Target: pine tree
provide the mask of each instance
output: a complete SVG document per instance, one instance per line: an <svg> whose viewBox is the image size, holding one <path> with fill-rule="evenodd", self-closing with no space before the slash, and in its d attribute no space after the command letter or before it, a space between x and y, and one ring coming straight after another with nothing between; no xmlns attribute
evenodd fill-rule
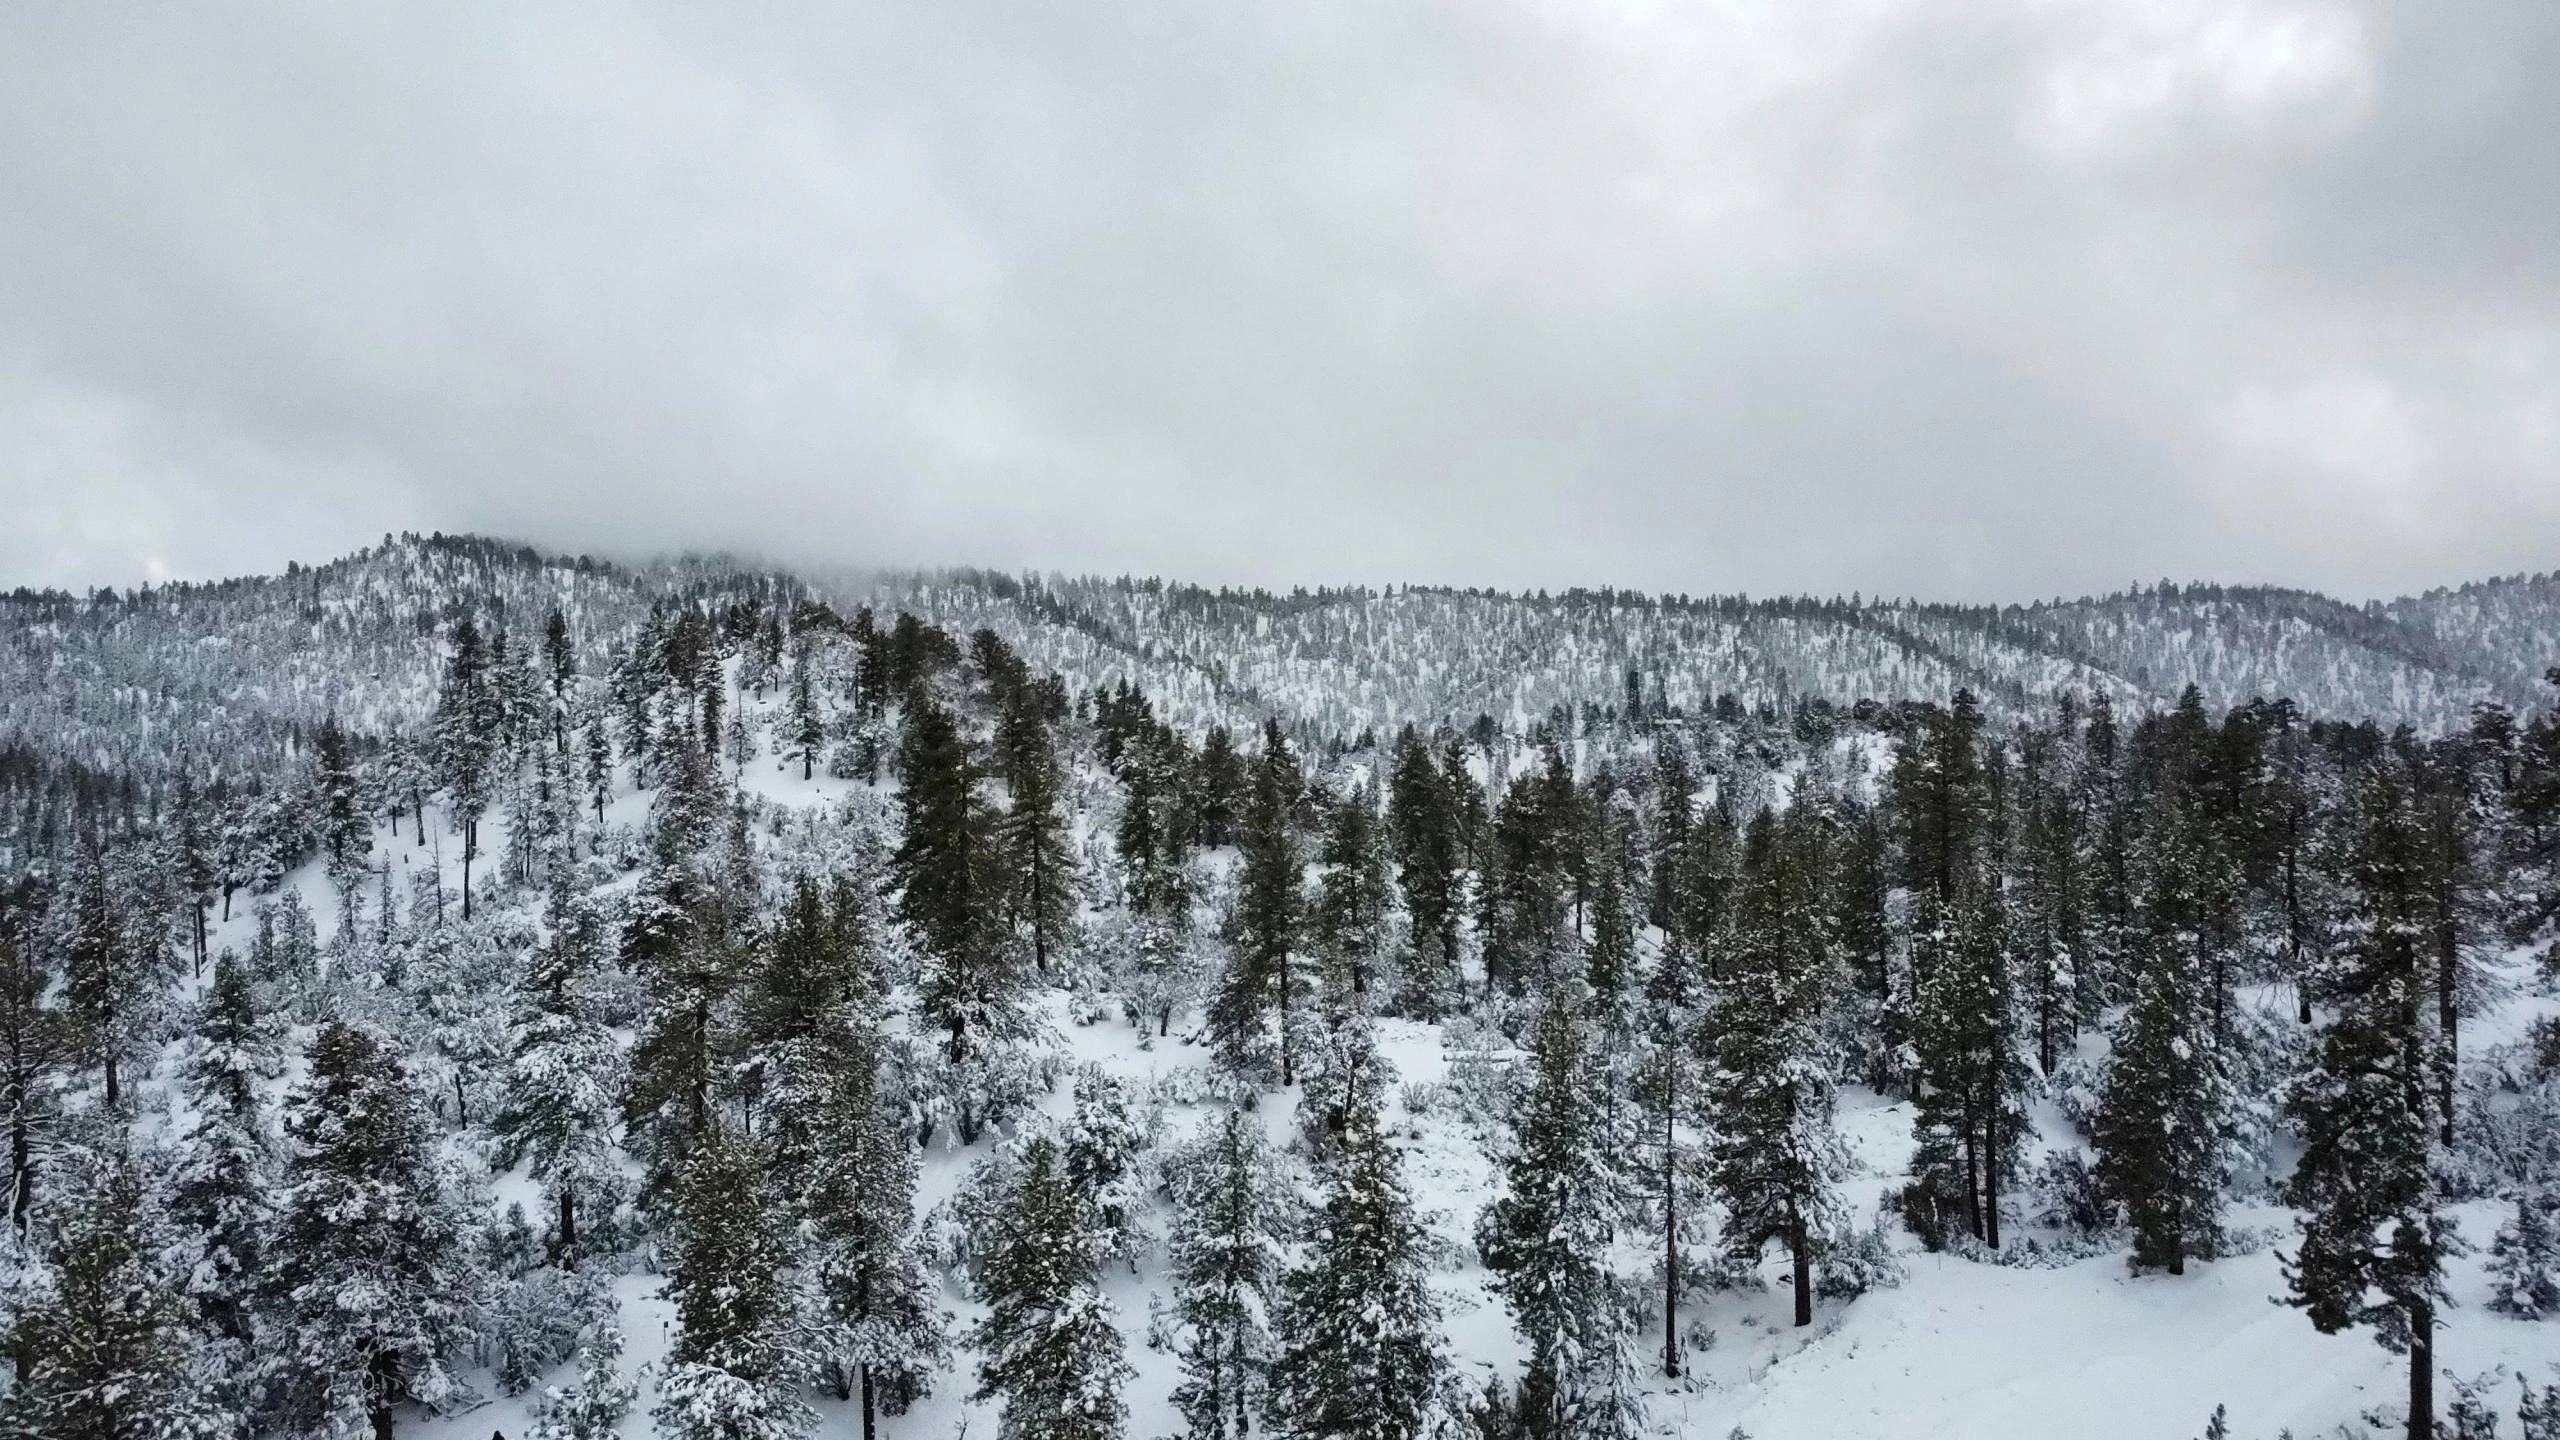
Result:
<svg viewBox="0 0 2560 1440"><path fill-rule="evenodd" d="M320 829L330 877L342 892L350 888L365 873L370 844L370 821L362 802L361 782L351 744L333 716L325 718L318 733L315 749L316 785L320 807Z"/></svg>
<svg viewBox="0 0 2560 1440"><path fill-rule="evenodd" d="M1138 739L1124 756L1127 787L1115 841L1124 873L1126 900L1137 942L1130 980L1130 1000L1138 1022L1153 1018L1159 1035L1169 1034L1171 1018L1193 989L1192 898L1188 867L1188 833L1177 814L1180 741L1166 736Z"/></svg>
<svg viewBox="0 0 2560 1440"><path fill-rule="evenodd" d="M1646 909L1647 922L1667 931L1673 926L1679 877L1695 813L1695 782L1685 749L1675 737L1666 737L1656 751L1654 782L1655 794L1651 880Z"/></svg>
<svg viewBox="0 0 2560 1440"><path fill-rule="evenodd" d="M565 760L568 756L568 738L573 691L577 681L577 659L564 614L556 607L550 611L545 623L543 679L547 688L549 725L556 754Z"/></svg>
<svg viewBox="0 0 2560 1440"><path fill-rule="evenodd" d="M1407 1014L1435 1020L1459 985L1461 892L1460 849L1452 801L1429 746L1409 726L1398 739L1390 789L1389 820L1398 880L1409 919L1409 954L1404 962L1399 1005Z"/></svg>
<svg viewBox="0 0 2560 1440"><path fill-rule="evenodd" d="M1512 1147L1501 1163L1502 1193L1479 1215L1476 1244L1529 1352L1517 1405L1523 1432L1532 1437L1619 1436L1632 1433L1636 1422L1624 1353L1624 1322L1608 1263L1619 1197L1606 1106L1609 1081L1586 1021L1568 997L1550 998L1530 1039L1528 1086L1512 1117Z"/></svg>
<svg viewBox="0 0 2560 1440"><path fill-rule="evenodd" d="M619 1327L609 1321L600 1323L583 1339L578 1352L579 1373L573 1388L550 1387L533 1407L529 1440L618 1440L622 1423L637 1395L638 1385L620 1372L623 1340Z"/></svg>
<svg viewBox="0 0 2560 1440"><path fill-rule="evenodd" d="M2353 897L2342 942L2317 987L2332 1013L2318 1031L2311 1066L2288 1101L2304 1145L2287 1195L2301 1210L2302 1245L2285 1265L2291 1301L2325 1334L2369 1324L2386 1350L2410 1356L2409 1437L2429 1440L2433 1433L2434 1328L2437 1308L2446 1302L2442 1264L2461 1244L2433 1181L2435 1126L2433 1096L2437 1039L2428 1023L2429 942L2424 845L2405 780L2385 767L2367 779L2348 874Z"/></svg>
<svg viewBox="0 0 2560 1440"><path fill-rule="evenodd" d="M1949 708L1924 707L1918 727L1898 743L1892 772L1894 803L1902 828L1907 884L1926 901L1941 909L1955 906L1970 887L1991 818L1986 776L1980 746L1981 717L1973 693L1959 688Z"/></svg>
<svg viewBox="0 0 2560 1440"><path fill-rule="evenodd" d="M463 839L462 873L463 919L472 917L471 867L478 854L478 823L492 796L496 754L502 739L497 729L498 703L489 683L488 665L477 626L467 616L456 625L435 719L437 771Z"/></svg>
<svg viewBox="0 0 2560 1440"><path fill-rule="evenodd" d="M813 778L815 761L822 751L826 737L825 721L817 701L814 674L814 647L804 639L795 650L791 691L785 731L792 745L792 754L803 763L803 781Z"/></svg>
<svg viewBox="0 0 2560 1440"><path fill-rule="evenodd" d="M252 1340L257 1291L267 1264L267 1236L274 1212L277 1147L257 1086L281 1067L276 1024L262 1014L245 968L227 951L217 958L212 979L196 1025L201 1047L187 1060L185 1089L194 1112L170 1185L170 1219L182 1237L189 1262L185 1288L216 1336L244 1345Z"/></svg>
<svg viewBox="0 0 2560 1440"><path fill-rule="evenodd" d="M1054 743L1040 702L1048 687L1023 683L1009 694L999 720L997 743L1011 803L1000 828L1000 841L1012 879L1013 909L1031 941L1035 969L1046 974L1053 956L1063 948L1076 916L1075 861L1063 806L1062 784Z"/></svg>
<svg viewBox="0 0 2560 1440"><path fill-rule="evenodd" d="M1269 1042L1266 1015L1277 1018L1279 1079L1284 1086L1296 1083L1298 999L1304 982L1294 962L1299 935L1301 867L1292 820L1301 782L1297 763L1275 720L1266 724L1263 753L1254 767L1242 839L1243 861L1235 919L1236 939L1208 1019L1222 1065L1239 1074L1258 1070Z"/></svg>
<svg viewBox="0 0 2560 1440"><path fill-rule="evenodd" d="M852 885L840 879L823 899L815 883L803 879L767 941L757 983L746 1007L743 1065L759 1077L768 1168L774 1191L802 1234L814 1310L811 1340L817 1361L842 1397L861 1399L866 1434L881 1404L896 1414L923 1391L945 1356L942 1318L931 1302L929 1283L905 1242L911 1225L915 1174L909 1127L881 1091L877 999L866 914Z"/></svg>
<svg viewBox="0 0 2560 1440"><path fill-rule="evenodd" d="M2095 1132L2100 1176L2123 1201L2134 1233L2133 1265L2183 1274L2186 1257L2210 1258L2219 1251L2225 1137L2235 1098L2223 1041L2215 1032L2213 972L2204 952L2213 942L2207 895L2209 858L2200 815L2185 807L2166 827L2150 865L2150 890L2137 912L2140 940L2132 1000L2115 1034Z"/></svg>
<svg viewBox="0 0 2560 1440"><path fill-rule="evenodd" d="M1188 1440L1245 1440L1258 1409L1273 1347L1267 1324L1277 1298L1279 1249L1270 1229L1270 1161L1260 1125L1239 1110L1225 1113L1180 1190L1181 1212L1173 1240L1170 1272L1175 1302L1184 1330L1179 1350L1183 1377L1172 1398L1186 1420Z"/></svg>
<svg viewBox="0 0 2560 1440"><path fill-rule="evenodd" d="M120 890L114 883L103 849L94 843L87 846L76 881L72 927L66 954L63 1010L81 1045L102 1069L105 1102L112 1111L122 1105L121 1064L138 1042L138 1029L157 993L159 977L147 956L134 954L128 942L135 927L116 900Z"/></svg>
<svg viewBox="0 0 2560 1440"><path fill-rule="evenodd" d="M1924 1236L1942 1234L1949 1222L1960 1222L1973 1237L1999 1249L2001 1184L2013 1174L2028 1123L2023 1102L2030 1073L2017 1048L2018 1023L2016 993L1999 897L1986 883L1962 906L1952 933L1935 947L1939 957L1921 984L1913 1036L1924 1079L1916 1116L1918 1201L1925 1209L1911 1217Z"/></svg>
<svg viewBox="0 0 2560 1440"><path fill-rule="evenodd" d="M62 1440L206 1440L236 1431L240 1418L225 1413L207 1392L195 1362L194 1308L160 1257L168 1246L139 1170L128 1155L107 1162L89 1190L73 1197L50 1215L44 1246L52 1263L48 1282L19 1307L6 1339L17 1368L15 1387L0 1399L0 1432Z"/></svg>
<svg viewBox="0 0 2560 1440"><path fill-rule="evenodd" d="M1480 898L1480 925L1487 984L1517 994L1525 987L1544 990L1564 951L1568 925L1566 853L1576 800L1571 775L1560 754L1551 751L1542 772L1513 781L1494 814L1492 858Z"/></svg>
<svg viewBox="0 0 2560 1440"><path fill-rule="evenodd" d="M1637 978L1636 917L1628 901L1623 852L1612 842L1608 859L1597 867L1591 911L1591 934L1586 955L1585 976L1603 1032L1617 1039L1627 1022L1629 997Z"/></svg>
<svg viewBox="0 0 2560 1440"><path fill-rule="evenodd" d="M1822 1016L1833 963L1815 825L1798 805L1783 824L1765 811L1754 820L1746 843L1725 997L1714 1016L1716 1075L1708 1091L1714 1140L1709 1178L1726 1206L1725 1245L1736 1257L1755 1262L1770 1240L1785 1244L1792 1259L1796 1325L1811 1323L1813 1253L1841 1219L1836 1185L1847 1169L1847 1152L1833 1125L1836 1086L1822 1055Z"/></svg>
<svg viewBox="0 0 2560 1440"><path fill-rule="evenodd" d="M1038 1136L1025 1149L1019 1178L997 1218L976 1281L989 1312L969 1336L981 1354L979 1400L1001 1397L1003 1402L1002 1440L1117 1440L1126 1417L1121 1391L1131 1374L1112 1305L1097 1288L1096 1226L1089 1206L1072 1181L1058 1145Z"/></svg>
<svg viewBox="0 0 2560 1440"><path fill-rule="evenodd" d="M547 940L533 952L515 998L510 1059L505 1097L491 1126L500 1139L500 1162L511 1167L530 1157L532 1177L545 1183L552 1217L551 1252L562 1268L574 1268L582 1253L579 1228L580 1205L610 1198L620 1179L611 1144L625 1085L626 1063L612 1033L597 1014L589 990L601 959L605 924L584 901L562 893L554 897Z"/></svg>
<svg viewBox="0 0 2560 1440"><path fill-rule="evenodd" d="M816 1418L796 1394L805 1360L793 1342L798 1303L791 1231L776 1213L754 1152L714 1129L691 1150L676 1198L677 1236L664 1290L676 1313L676 1336L659 1379L659 1401L650 1414L659 1434L675 1440L784 1440L806 1433Z"/></svg>
<svg viewBox="0 0 2560 1440"><path fill-rule="evenodd" d="M611 738L605 715L591 704L584 724L585 750L584 782L599 828L604 823L606 805L612 797L614 782L614 762Z"/></svg>
<svg viewBox="0 0 2560 1440"><path fill-rule="evenodd" d="M1682 1242L1689 1219L1682 1202L1690 1192L1696 1160L1683 1130L1704 1115L1704 1093L1698 1019L1704 999L1703 977L1678 938L1667 938L1645 983L1643 1045L1633 1081L1637 1117L1644 1139L1638 1148L1650 1151L1647 1179L1657 1208L1662 1247L1663 1367L1667 1377L1680 1375L1677 1311L1684 1284Z"/></svg>
<svg viewBox="0 0 2560 1440"><path fill-rule="evenodd" d="M203 807L196 794L192 776L181 772L176 789L174 846L171 858L176 883L188 904L193 973L200 976L207 959L207 912L218 881L212 844L204 825Z"/></svg>
<svg viewBox="0 0 2560 1440"><path fill-rule="evenodd" d="M1374 1106L1360 1106L1346 1116L1338 1144L1322 1175L1324 1194L1305 1257L1286 1277L1275 1329L1284 1341L1270 1373L1266 1417L1276 1432L1306 1440L1416 1440L1426 1432L1445 1363L1437 1331L1439 1311L1428 1285L1424 1235L1401 1175L1401 1157L1384 1131Z"/></svg>
<svg viewBox="0 0 2560 1440"><path fill-rule="evenodd" d="M2542 1320L2560 1316L2560 1232L2553 1219L2553 1204L2549 1196L2526 1190L2516 1195L2514 1215L2493 1236L2487 1269L2493 1281L2491 1308L2521 1319Z"/></svg>
<svg viewBox="0 0 2560 1440"><path fill-rule="evenodd" d="M893 866L901 885L900 912L921 943L924 970L918 985L920 1013L926 1024L945 1034L944 1057L963 1087L957 1122L963 1144L974 1143L981 1125L1000 1117L981 1114L966 1076L987 1064L998 1047L1024 1032L1019 976L1001 930L1005 889L1001 850L964 741L950 712L920 689L911 693L906 708L901 799L906 829Z"/></svg>
<svg viewBox="0 0 2560 1440"><path fill-rule="evenodd" d="M1375 821L1368 794L1354 790L1329 807L1327 827L1318 856L1322 868L1312 925L1317 950L1323 957L1335 1005L1365 1004L1385 939L1387 884L1374 836Z"/></svg>
<svg viewBox="0 0 2560 1440"><path fill-rule="evenodd" d="M0 935L0 1101L8 1112L10 1218L21 1239L25 1237L38 1186L38 1139L53 1119L51 1076L64 1057L64 1018L48 1003L54 977L34 947Z"/></svg>
<svg viewBox="0 0 2560 1440"><path fill-rule="evenodd" d="M368 1422L377 1440L391 1440L396 1406L407 1399L434 1404L455 1390L450 1364L468 1339L480 1276L468 1262L465 1218L451 1191L437 1152L440 1137L425 1104L412 1087L392 1043L378 1032L339 1022L324 1024L309 1048L309 1077L288 1102L285 1127L291 1148L266 1278L280 1343L271 1355L281 1423L295 1429L348 1431Z"/></svg>

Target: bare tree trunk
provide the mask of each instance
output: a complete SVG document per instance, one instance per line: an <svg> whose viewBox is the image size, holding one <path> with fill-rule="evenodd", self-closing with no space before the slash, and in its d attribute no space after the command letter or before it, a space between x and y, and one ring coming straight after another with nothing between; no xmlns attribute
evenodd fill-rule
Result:
<svg viewBox="0 0 2560 1440"><path fill-rule="evenodd" d="M2407 1440L2433 1440L2435 1430L2432 1409L2433 1347L2432 1341L2433 1319L2431 1306L2423 1302L2411 1308L2409 1318L2411 1331Z"/></svg>
<svg viewBox="0 0 2560 1440"><path fill-rule="evenodd" d="M1676 1313L1680 1287L1679 1250L1677 1240L1677 1154L1675 1146L1674 1089L1666 1084L1665 1109L1664 1156L1665 1283L1664 1350L1665 1375L1676 1378L1681 1373Z"/></svg>
<svg viewBox="0 0 2560 1440"><path fill-rule="evenodd" d="M1983 1119L1984 1153L1982 1157L1983 1209L1986 1242L1991 1249L1998 1250L2001 1244L1999 1225L1999 1139L1997 1131L1999 1120L1999 1106L1995 1098Z"/></svg>
<svg viewBox="0 0 2560 1440"><path fill-rule="evenodd" d="M1809 1237L1801 1213L1791 1216L1789 1241L1792 1251L1795 1307L1794 1324L1799 1327L1811 1324L1813 1313Z"/></svg>

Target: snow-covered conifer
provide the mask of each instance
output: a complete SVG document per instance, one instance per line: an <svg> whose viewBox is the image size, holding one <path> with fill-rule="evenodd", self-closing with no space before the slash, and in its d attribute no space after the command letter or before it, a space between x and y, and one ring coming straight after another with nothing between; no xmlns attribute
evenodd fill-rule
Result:
<svg viewBox="0 0 2560 1440"><path fill-rule="evenodd" d="M1271 1230L1271 1162L1259 1122L1240 1110L1229 1110L1216 1122L1182 1178L1171 1265L1174 1304L1184 1327L1179 1349L1183 1378L1172 1395L1186 1422L1188 1440L1244 1440L1261 1405L1263 1381L1273 1353L1270 1325L1279 1276L1278 1247Z"/></svg>
<svg viewBox="0 0 2560 1440"><path fill-rule="evenodd" d="M1126 1419L1123 1388L1131 1375L1114 1308L1097 1287L1098 1227L1091 1207L1077 1189L1060 1146L1046 1137L1035 1137L1025 1148L1016 1184L997 1214L977 1276L978 1291L990 1310L969 1337L981 1355L978 1397L1003 1399L1003 1440L1116 1440Z"/></svg>

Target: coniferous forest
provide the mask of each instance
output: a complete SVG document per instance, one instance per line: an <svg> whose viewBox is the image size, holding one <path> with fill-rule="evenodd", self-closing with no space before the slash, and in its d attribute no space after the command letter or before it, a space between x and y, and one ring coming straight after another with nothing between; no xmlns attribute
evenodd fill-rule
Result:
<svg viewBox="0 0 2560 1440"><path fill-rule="evenodd" d="M2528 576L2358 608L2300 592L2171 585L2039 606L1410 589L1271 593L972 573L831 579L718 557L633 567L438 534L262 579L0 599L0 1066L9 1184L0 1244L0 1434L31 1437L418 1436L1088 1440L1587 1440L1736 1435L2560 1435L2560 579Z"/></svg>

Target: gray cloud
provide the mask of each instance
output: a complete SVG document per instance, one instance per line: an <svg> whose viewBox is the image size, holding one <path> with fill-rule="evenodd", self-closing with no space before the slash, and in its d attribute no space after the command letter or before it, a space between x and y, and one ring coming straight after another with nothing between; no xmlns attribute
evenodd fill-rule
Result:
<svg viewBox="0 0 2560 1440"><path fill-rule="evenodd" d="M741 9L15 7L0 23L0 498L0 582L87 584L280 566L399 528L484 528L592 550L739 545L793 560L1137 570L1266 583L1396 579L2018 597L2201 574L2378 593L2560 560L2560 168L2550 147L2560 26L2536 0L2436 8L2329 0L1874 0L1852 5L1292 0L1235 11L1138 2L1020 7L939 1Z"/></svg>

